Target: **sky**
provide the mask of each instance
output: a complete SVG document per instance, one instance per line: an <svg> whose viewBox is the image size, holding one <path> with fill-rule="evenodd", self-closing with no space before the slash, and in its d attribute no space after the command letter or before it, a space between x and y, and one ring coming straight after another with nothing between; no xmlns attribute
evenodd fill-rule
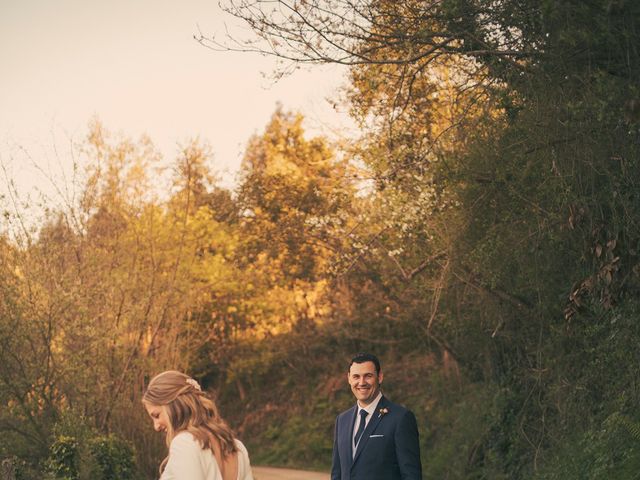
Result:
<svg viewBox="0 0 640 480"><path fill-rule="evenodd" d="M135 139L146 133L168 162L176 157L179 145L197 137L211 145L214 154L213 169L220 177L222 186L233 187L245 146L251 135L262 131L279 102L285 110L301 111L307 119L305 123L309 135L325 134L330 136L353 128L343 107L337 109L326 99L336 99L347 72L339 66L315 67L298 71L276 83L264 76L275 68L275 59L254 54L212 51L200 45L193 37L199 31L220 37L228 27L232 32L245 26L221 13L217 0L54 0L0 0L0 163L22 190L33 188L46 189L50 181L42 178L45 173L71 164L70 140L79 141L87 134L89 121L97 117L108 131Z"/></svg>

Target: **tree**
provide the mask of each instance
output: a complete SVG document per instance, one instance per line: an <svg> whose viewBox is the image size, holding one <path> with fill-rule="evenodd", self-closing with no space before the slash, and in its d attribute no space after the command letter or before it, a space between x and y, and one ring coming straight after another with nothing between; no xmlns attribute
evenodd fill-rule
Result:
<svg viewBox="0 0 640 480"><path fill-rule="evenodd" d="M308 140L304 138L301 115L288 114L278 109L267 126L263 135L253 138L248 145L242 168L242 180L239 190L238 200L242 213L242 229L247 235L245 254L250 261L256 261L261 253L283 270L282 280L316 280L333 248L332 232L343 226L343 215L348 207L351 191L345 163L336 159L326 140L319 138Z"/></svg>
<svg viewBox="0 0 640 480"><path fill-rule="evenodd" d="M532 478L572 431L593 439L592 425L609 425L608 416L628 415L638 394L632 375L614 379L605 373L623 352L637 349L608 335L638 338L632 313L636 311L638 219L637 182L637 161L640 4L628 2L443 1L371 1L247 2L227 1L228 13L248 22L254 37L225 40L199 38L210 47L264 52L298 64L331 62L350 66L351 79L348 101L366 134L355 153L369 167L377 187L368 204L383 206L362 211L352 257L345 263L350 272L388 305L364 301L358 305L382 332L386 320L398 333L400 323L425 326L428 349L436 342L462 365L462 376L498 391L483 433L476 432L466 473L497 478ZM453 474L446 461L429 473L438 478ZM607 386L618 392L616 401L606 402ZM359 322L348 326L358 331Z"/></svg>
<svg viewBox="0 0 640 480"><path fill-rule="evenodd" d="M144 440L146 419L139 403L145 381L151 373L171 367L186 369L208 337L209 324L197 319L211 299L228 292L235 279L235 270L230 260L234 244L229 225L217 222L209 192L208 151L193 142L176 161L173 196L162 202L154 193L148 176L158 156L147 138L135 143L127 139L114 139L96 123L81 150L87 165L86 181L76 202L51 210L35 236L19 246L3 241L3 294L0 328L7 334L2 347L1 399L8 415L0 427L33 440L24 448L35 461L45 455L53 428L64 416L104 434L115 432L135 443L145 462L156 463L149 457L157 446ZM16 442L14 434L7 436L7 450Z"/></svg>

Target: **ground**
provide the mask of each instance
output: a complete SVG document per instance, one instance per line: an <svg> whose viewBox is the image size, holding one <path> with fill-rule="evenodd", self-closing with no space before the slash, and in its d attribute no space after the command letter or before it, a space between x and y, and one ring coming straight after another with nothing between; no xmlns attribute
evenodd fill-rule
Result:
<svg viewBox="0 0 640 480"><path fill-rule="evenodd" d="M329 480L329 474L316 472L312 472L297 470L286 469L267 467L252 467L254 478L254 480Z"/></svg>

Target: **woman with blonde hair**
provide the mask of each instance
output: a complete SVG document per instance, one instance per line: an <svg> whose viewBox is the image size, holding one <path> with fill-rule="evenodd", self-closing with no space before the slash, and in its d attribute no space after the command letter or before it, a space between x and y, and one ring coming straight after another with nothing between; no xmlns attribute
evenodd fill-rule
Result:
<svg viewBox="0 0 640 480"><path fill-rule="evenodd" d="M198 383L187 375L177 371L166 371L154 377L149 384L142 401L153 422L155 431L165 432L169 453L160 466L161 480L253 480L247 449L239 440L234 438L230 428L219 415L215 404L201 389Z"/></svg>

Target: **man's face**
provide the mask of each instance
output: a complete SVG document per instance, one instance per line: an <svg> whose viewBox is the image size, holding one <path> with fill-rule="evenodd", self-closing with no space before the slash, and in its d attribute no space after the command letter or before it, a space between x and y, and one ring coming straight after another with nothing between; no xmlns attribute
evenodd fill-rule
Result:
<svg viewBox="0 0 640 480"><path fill-rule="evenodd" d="M382 372L376 373L374 362L369 361L362 363L353 363L350 368L348 375L348 380L352 391L360 406L367 406L375 399L378 394L383 377Z"/></svg>

